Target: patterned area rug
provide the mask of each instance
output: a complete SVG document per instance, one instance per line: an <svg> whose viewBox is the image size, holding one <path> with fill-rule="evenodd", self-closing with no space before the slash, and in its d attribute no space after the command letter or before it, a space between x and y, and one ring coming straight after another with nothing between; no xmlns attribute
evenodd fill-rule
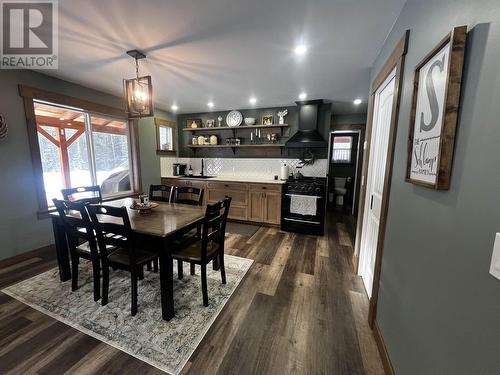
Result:
<svg viewBox="0 0 500 375"><path fill-rule="evenodd" d="M56 268L2 290L6 294L46 314L171 374L178 374L181 370L251 266L252 260L233 256L225 255L227 282L226 286L221 283L220 272L209 268L208 275L209 307L203 307L202 301L200 273L198 266L194 277L189 274L189 265L185 263L184 280L178 280L174 270L175 317L169 322L161 320L159 274L146 271L144 280L139 280L138 293L138 313L134 318L130 314L130 278L128 272L119 270L110 272L109 304L103 307L93 300L91 264L83 259L80 264L79 289L75 292L71 292L71 281L61 283Z"/></svg>

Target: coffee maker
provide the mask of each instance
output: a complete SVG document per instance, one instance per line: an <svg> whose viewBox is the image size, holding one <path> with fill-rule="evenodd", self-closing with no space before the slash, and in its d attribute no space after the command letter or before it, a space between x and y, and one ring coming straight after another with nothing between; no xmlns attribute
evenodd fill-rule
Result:
<svg viewBox="0 0 500 375"><path fill-rule="evenodd" d="M173 166L173 176L181 176L185 175L187 166L187 164L178 163L174 163Z"/></svg>

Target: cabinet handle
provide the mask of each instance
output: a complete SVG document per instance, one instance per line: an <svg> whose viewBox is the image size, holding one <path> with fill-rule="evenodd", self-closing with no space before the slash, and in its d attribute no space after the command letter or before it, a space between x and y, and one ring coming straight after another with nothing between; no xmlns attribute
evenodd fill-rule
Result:
<svg viewBox="0 0 500 375"><path fill-rule="evenodd" d="M262 187L263 190L264 188L264 190L268 188L266 187Z"/></svg>
<svg viewBox="0 0 500 375"><path fill-rule="evenodd" d="M227 184L224 185L225 187L229 187L229 185Z"/></svg>

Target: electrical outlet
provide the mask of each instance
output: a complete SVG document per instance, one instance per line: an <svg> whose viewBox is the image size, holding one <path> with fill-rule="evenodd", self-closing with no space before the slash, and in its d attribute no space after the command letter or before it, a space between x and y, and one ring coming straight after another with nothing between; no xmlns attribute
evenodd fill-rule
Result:
<svg viewBox="0 0 500 375"><path fill-rule="evenodd" d="M490 269L490 274L500 280L500 233L496 233L496 239L495 237L494 247L491 260Z"/></svg>

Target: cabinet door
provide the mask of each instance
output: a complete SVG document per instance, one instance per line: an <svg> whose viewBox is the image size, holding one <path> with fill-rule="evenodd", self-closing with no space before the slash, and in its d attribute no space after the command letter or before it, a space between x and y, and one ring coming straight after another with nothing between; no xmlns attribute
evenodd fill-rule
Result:
<svg viewBox="0 0 500 375"><path fill-rule="evenodd" d="M263 222L271 224L279 224L281 217L281 194L277 193L272 193L268 192L263 194L265 195L264 201L263 214Z"/></svg>
<svg viewBox="0 0 500 375"><path fill-rule="evenodd" d="M252 221L262 222L264 217L264 193L260 192L250 192L249 194L250 200L249 198L250 203L249 208L249 220Z"/></svg>

